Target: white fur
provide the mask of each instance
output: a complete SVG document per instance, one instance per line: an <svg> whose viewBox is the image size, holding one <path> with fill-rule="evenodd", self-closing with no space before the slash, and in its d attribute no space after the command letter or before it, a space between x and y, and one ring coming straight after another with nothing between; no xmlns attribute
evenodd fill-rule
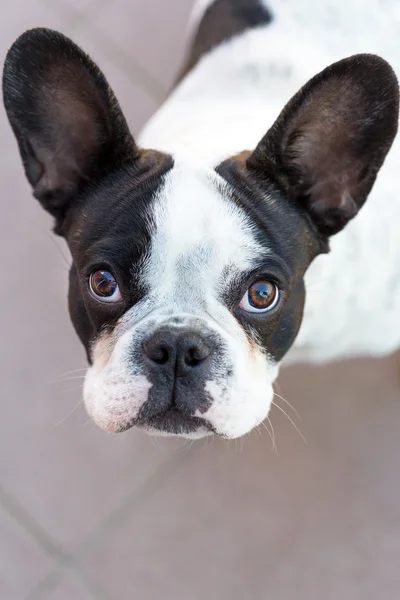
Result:
<svg viewBox="0 0 400 600"><path fill-rule="evenodd" d="M145 300L137 304L125 314L112 334L103 334L94 346L94 365L89 371L84 390L85 403L94 419L100 426L114 432L136 417L147 399L151 384L140 372L139 365L132 364L131 351L135 339L142 340L144 336L162 327L169 326L176 317L180 318L179 326L209 334L216 334L223 340L229 363L232 367L232 375L227 377L223 368L210 374L214 378L206 382L204 392L209 394L213 402L207 412L196 414L210 423L219 434L232 438L242 435L260 423L267 416L273 397L272 385L277 375L277 366L264 350L250 343L242 328L225 305L221 294L229 284L229 278L249 270L259 253L259 249L252 231L252 224L245 213L221 193L227 184L211 169L205 169L187 161L178 162L170 172L154 203L153 210L154 228L150 252L144 267L144 282L149 290ZM207 429L196 432L195 437L206 435Z"/></svg>
<svg viewBox="0 0 400 600"><path fill-rule="evenodd" d="M137 418L140 409L147 399L151 384L146 377L140 374L135 374L128 356L133 334L132 331L126 331L118 340L115 347L110 347L110 341L107 336L103 336L94 346L93 365L86 374L83 393L85 405L88 412L98 426L110 432L117 432L126 427Z"/></svg>
<svg viewBox="0 0 400 600"><path fill-rule="evenodd" d="M241 272L250 266L258 254L259 248L252 234L252 223L246 214L219 192L218 186L226 188L226 183L213 170L189 161L177 159L156 202L154 212L155 228L152 240L151 256L146 266L147 282L153 290L157 280L163 283L156 286L155 293L172 298L178 303L181 297L183 305L193 308L198 300L214 297L220 283L219 279L225 266L232 265L236 272ZM179 269L179 261L188 258L193 268Z"/></svg>
<svg viewBox="0 0 400 600"><path fill-rule="evenodd" d="M345 2L321 0L317 3L306 0L272 0L268 3L274 15L274 21L269 25L249 31L222 45L203 58L144 129L140 141L144 146L156 148L190 158L208 167L237 152L254 147L272 124L288 100L307 80L333 62L358 52L376 53L387 59L400 76L400 3L393 0L349 0ZM361 354L381 354L390 352L400 345L400 202L397 197L399 187L400 141L397 137L367 202L357 218L342 232L332 239L332 252L327 256L318 257L310 267L306 279L308 294L303 324L293 350L287 357L287 361L307 360L320 361Z"/></svg>

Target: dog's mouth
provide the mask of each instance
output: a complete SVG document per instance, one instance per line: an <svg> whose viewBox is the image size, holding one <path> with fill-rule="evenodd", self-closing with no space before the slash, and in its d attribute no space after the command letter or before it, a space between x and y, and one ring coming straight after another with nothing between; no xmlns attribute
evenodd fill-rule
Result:
<svg viewBox="0 0 400 600"><path fill-rule="evenodd" d="M134 425L144 429L153 430L167 434L180 435L186 435L195 433L202 429L214 434L215 432L211 424L204 419L194 416L186 415L175 407L171 407L166 410L146 418L140 416Z"/></svg>
<svg viewBox="0 0 400 600"><path fill-rule="evenodd" d="M134 427L145 430L149 433L170 435L202 437L206 435L214 434L219 435L211 424L203 418L186 415L174 407L170 407L169 409L147 418L139 417L121 426L117 430L118 433L122 433Z"/></svg>

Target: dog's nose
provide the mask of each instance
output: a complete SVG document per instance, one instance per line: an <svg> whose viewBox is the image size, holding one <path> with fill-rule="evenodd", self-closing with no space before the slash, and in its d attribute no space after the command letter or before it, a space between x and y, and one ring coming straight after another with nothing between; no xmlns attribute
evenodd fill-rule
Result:
<svg viewBox="0 0 400 600"><path fill-rule="evenodd" d="M174 368L177 377L182 377L188 374L201 365L205 363L212 353L212 343L205 339L199 334L192 331L182 330L164 329L166 330L159 330L143 341L142 346L146 355L151 361L154 366L170 368Z"/></svg>

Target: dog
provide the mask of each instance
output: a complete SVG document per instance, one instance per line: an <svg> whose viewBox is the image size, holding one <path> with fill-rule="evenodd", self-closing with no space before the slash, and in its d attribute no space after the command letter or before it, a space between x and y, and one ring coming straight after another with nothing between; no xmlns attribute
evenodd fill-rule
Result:
<svg viewBox="0 0 400 600"><path fill-rule="evenodd" d="M395 1L348 2L297 0L216 0L197 2L191 22L189 52L177 84L168 99L135 140L103 73L81 49L59 32L39 28L22 33L6 55L3 79L4 103L34 195L54 219L54 232L66 239L73 259L69 277L69 310L73 325L87 352L89 364L84 386L84 402L93 420L106 431L121 432L135 426L156 434L198 438L212 434L232 439L244 435L266 419L273 397L273 385L282 364L300 361L319 362L352 356L389 354L400 346L400 202L397 198L400 147L396 140L400 94L394 68L400 68L398 41L400 12Z"/></svg>

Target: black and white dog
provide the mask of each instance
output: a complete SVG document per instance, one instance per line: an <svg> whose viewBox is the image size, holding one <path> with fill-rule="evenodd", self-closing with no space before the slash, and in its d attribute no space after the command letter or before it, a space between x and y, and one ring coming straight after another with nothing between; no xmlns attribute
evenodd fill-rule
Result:
<svg viewBox="0 0 400 600"><path fill-rule="evenodd" d="M67 240L72 256L69 302L72 321L91 362L84 385L84 401L95 422L108 431L120 432L136 425L152 432L198 437L213 433L232 439L247 433L267 416L273 396L273 387L282 359L316 361L360 354L385 354L400 346L400 202L397 198L399 144L394 147L364 209L348 226L364 204L395 137L398 118L398 83L392 68L376 52L400 69L400 8L396 1L270 0L267 7L263 0L204 0L196 5L193 17L191 51L177 88L135 141L116 100L103 75L90 58L61 33L39 28L24 33L13 45L6 58L3 83L5 105L35 197L55 217L55 231Z"/></svg>

